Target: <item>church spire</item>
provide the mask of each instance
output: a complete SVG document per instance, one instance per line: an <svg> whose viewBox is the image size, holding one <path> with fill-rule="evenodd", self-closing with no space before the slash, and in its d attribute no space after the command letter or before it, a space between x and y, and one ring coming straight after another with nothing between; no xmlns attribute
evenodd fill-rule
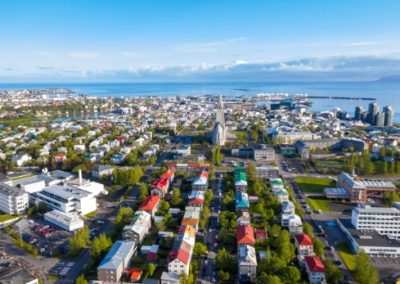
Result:
<svg viewBox="0 0 400 284"><path fill-rule="evenodd" d="M223 109L223 101L222 94L220 91L219 100L217 105L217 109Z"/></svg>

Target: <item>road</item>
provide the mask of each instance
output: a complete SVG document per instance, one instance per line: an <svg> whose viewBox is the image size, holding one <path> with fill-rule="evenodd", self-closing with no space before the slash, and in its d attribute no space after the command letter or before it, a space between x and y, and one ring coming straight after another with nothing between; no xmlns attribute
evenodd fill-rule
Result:
<svg viewBox="0 0 400 284"><path fill-rule="evenodd" d="M206 257L200 260L199 274L198 276L197 283L207 284L212 283L216 283L216 274L217 268L215 259L216 253L218 249L217 236L219 228L219 215L221 210L222 204L223 186L222 188L223 181L221 175L218 175L217 179L213 182L212 186L214 197L211 203L211 215L207 226L204 231L204 241L207 247L208 253Z"/></svg>

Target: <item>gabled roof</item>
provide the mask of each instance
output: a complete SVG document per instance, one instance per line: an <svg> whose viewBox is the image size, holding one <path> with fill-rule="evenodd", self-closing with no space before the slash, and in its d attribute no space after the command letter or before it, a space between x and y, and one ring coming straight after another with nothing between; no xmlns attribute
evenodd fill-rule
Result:
<svg viewBox="0 0 400 284"><path fill-rule="evenodd" d="M239 225L237 228L237 243L240 244L248 244L253 245L255 244L254 231L253 227L250 225Z"/></svg>
<svg viewBox="0 0 400 284"><path fill-rule="evenodd" d="M307 234L296 234L295 236L297 243L301 246L312 246L313 244L313 243L310 236Z"/></svg>
<svg viewBox="0 0 400 284"><path fill-rule="evenodd" d="M159 202L160 200L160 196L156 195L152 195L150 196L149 196L144 200L139 209L139 210L146 211L152 211Z"/></svg>
<svg viewBox="0 0 400 284"><path fill-rule="evenodd" d="M317 273L323 273L325 272L325 268L324 264L320 258L321 257L315 256L306 256L304 257L307 267L308 267L310 272Z"/></svg>
<svg viewBox="0 0 400 284"><path fill-rule="evenodd" d="M265 239L267 238L267 234L265 230L263 229L256 229L255 232L256 239Z"/></svg>

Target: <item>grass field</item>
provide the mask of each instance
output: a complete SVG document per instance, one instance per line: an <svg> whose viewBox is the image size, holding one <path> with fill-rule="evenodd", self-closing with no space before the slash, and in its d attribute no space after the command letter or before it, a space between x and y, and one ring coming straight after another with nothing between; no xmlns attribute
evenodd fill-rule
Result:
<svg viewBox="0 0 400 284"><path fill-rule="evenodd" d="M354 271L354 270L356 266L356 256L353 254L351 252L347 244L338 244L336 248L343 261L346 266L350 271Z"/></svg>
<svg viewBox="0 0 400 284"><path fill-rule="evenodd" d="M0 223L16 218L15 216L9 215L0 215Z"/></svg>
<svg viewBox="0 0 400 284"><path fill-rule="evenodd" d="M85 217L90 218L91 218L95 217L97 212L95 211L97 210L90 212L85 215Z"/></svg>
<svg viewBox="0 0 400 284"><path fill-rule="evenodd" d="M322 193L324 188L331 187L335 187L335 181L331 179L327 178L323 178L303 177L296 177L295 181L303 192L314 193Z"/></svg>
<svg viewBox="0 0 400 284"><path fill-rule="evenodd" d="M312 209L312 210L317 211L319 210L324 211L332 211L329 205L329 201L327 199L320 197L308 197L307 200Z"/></svg>

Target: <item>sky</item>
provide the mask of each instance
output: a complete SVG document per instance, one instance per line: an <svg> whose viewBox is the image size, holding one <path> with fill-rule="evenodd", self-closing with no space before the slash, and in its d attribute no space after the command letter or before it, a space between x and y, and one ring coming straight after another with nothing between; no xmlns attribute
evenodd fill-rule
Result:
<svg viewBox="0 0 400 284"><path fill-rule="evenodd" d="M287 0L275 1L259 0L148 0L144 1L34 0L1 0L0 8L0 82L94 82L237 81L364 81L400 75L400 0L323 0Z"/></svg>

